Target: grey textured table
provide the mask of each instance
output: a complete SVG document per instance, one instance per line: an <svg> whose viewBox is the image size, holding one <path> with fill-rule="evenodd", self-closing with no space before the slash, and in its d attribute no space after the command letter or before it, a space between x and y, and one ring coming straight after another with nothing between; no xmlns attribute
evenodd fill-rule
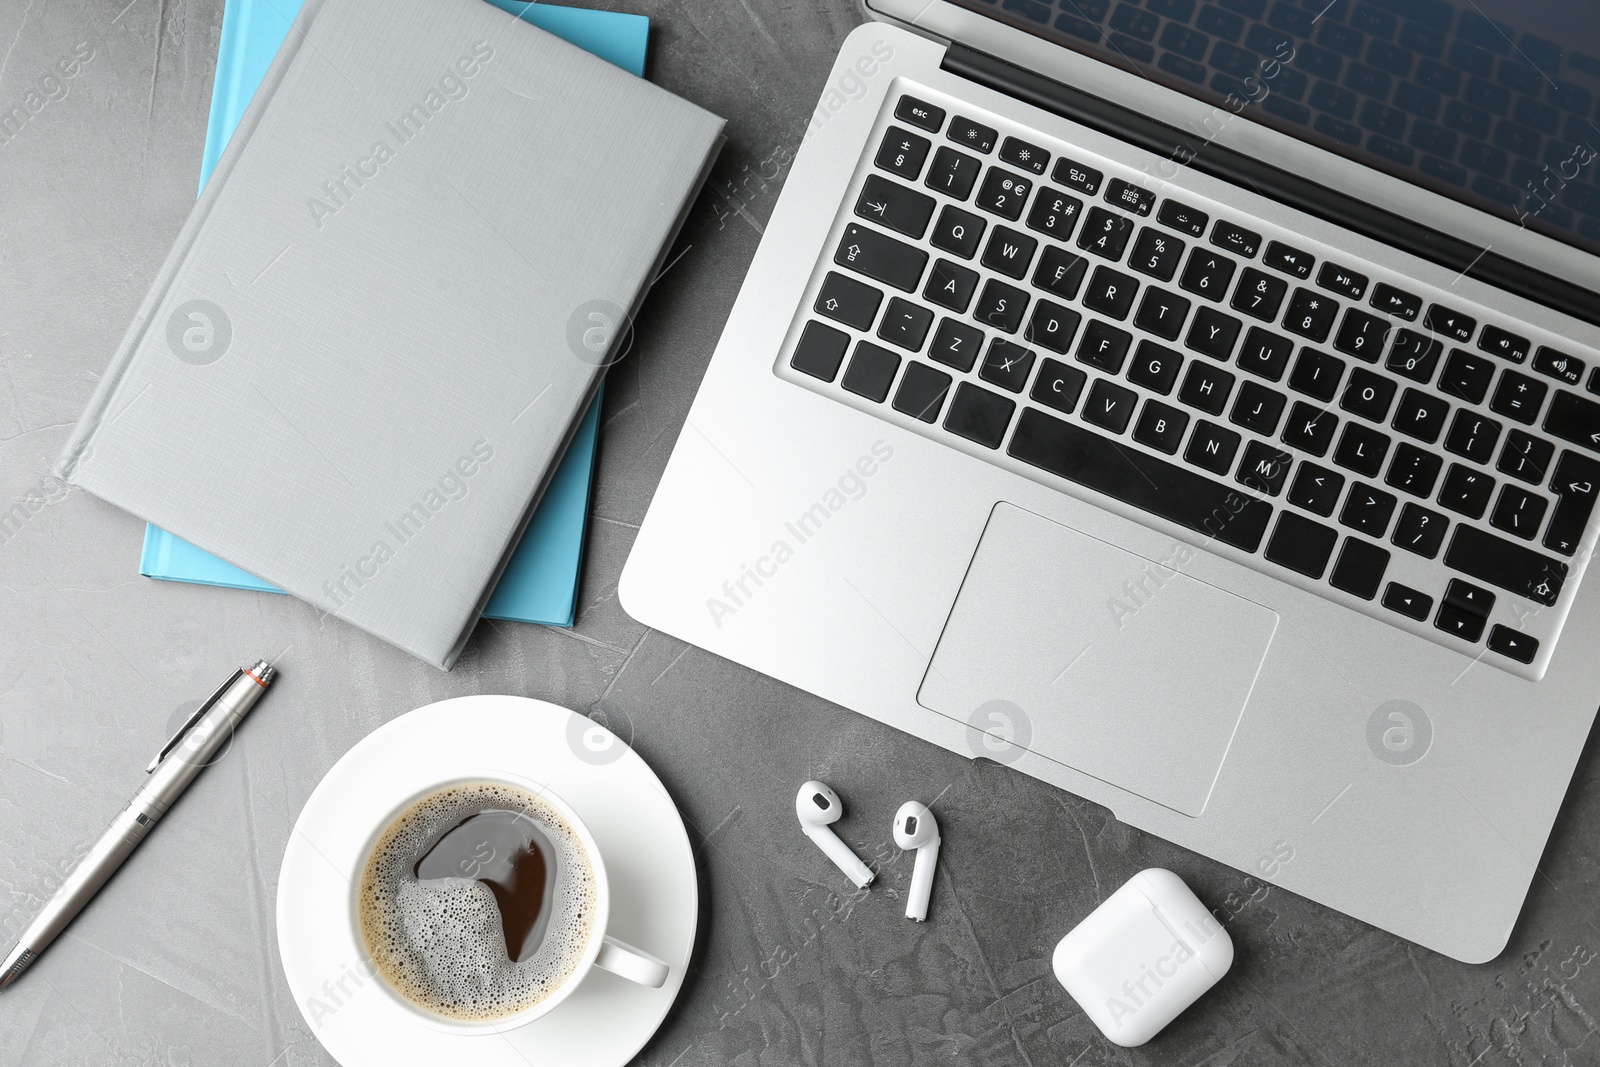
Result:
<svg viewBox="0 0 1600 1067"><path fill-rule="evenodd" d="M413 707L449 696L497 691L545 698L604 718L632 742L675 792L698 852L705 900L703 943L677 1009L639 1060L646 1065L757 1064L1600 1064L1600 767L1590 746L1509 948L1494 964L1463 966L1114 822L1103 810L988 762L971 763L637 625L617 605L615 581L840 42L861 16L848 0L618 0L654 19L651 78L729 118L731 141L679 244L682 257L652 293L634 350L608 387L578 627L571 631L486 622L453 672L445 675L287 598L151 582L136 575L142 523L51 478L47 471L193 201L222 9L221 0L4 0L0 5L0 111L43 101L0 137L0 477L0 825L0 917L9 938L128 796L177 711L245 659L282 652L283 680L233 745L70 932L0 1002L0 1064L300 1065L330 1063L292 1002L277 957L273 907L280 859L298 809L333 762L368 731ZM1194 1009L1144 1050L1121 1050L1104 1041L1049 974L1055 940L1125 878L1151 864L1178 870L1227 921L1239 953L1233 972ZM860 902L794 824L796 784L813 775L831 781L847 799L842 833L885 873ZM887 816L905 799L936 797L945 839L931 923L914 927L900 916L911 863L892 845ZM40 86L57 61L86 45L93 55L71 81Z"/></svg>

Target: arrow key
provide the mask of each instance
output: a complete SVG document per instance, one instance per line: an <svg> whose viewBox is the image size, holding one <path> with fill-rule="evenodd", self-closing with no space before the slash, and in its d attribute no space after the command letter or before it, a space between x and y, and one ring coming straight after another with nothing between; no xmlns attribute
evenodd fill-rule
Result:
<svg viewBox="0 0 1600 1067"><path fill-rule="evenodd" d="M1438 629L1469 642L1476 642L1482 635L1486 622L1485 617L1446 601L1440 607L1434 624Z"/></svg>
<svg viewBox="0 0 1600 1067"><path fill-rule="evenodd" d="M1550 486L1558 495L1557 504L1543 541L1544 547L1568 556L1575 554L1589 522L1600 486L1600 462L1573 451L1565 450L1557 464Z"/></svg>
<svg viewBox="0 0 1600 1067"><path fill-rule="evenodd" d="M1524 664L1531 663L1537 654L1539 643L1537 639L1527 634L1496 623L1490 630L1487 645L1490 650Z"/></svg>
<svg viewBox="0 0 1600 1067"><path fill-rule="evenodd" d="M1426 621L1432 609L1434 598L1396 582L1390 582L1386 588L1382 600L1384 607L1416 621Z"/></svg>

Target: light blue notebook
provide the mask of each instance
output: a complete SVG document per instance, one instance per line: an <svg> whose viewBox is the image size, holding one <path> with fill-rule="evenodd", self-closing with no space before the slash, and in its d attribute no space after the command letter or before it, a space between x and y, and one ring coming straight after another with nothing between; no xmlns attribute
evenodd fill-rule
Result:
<svg viewBox="0 0 1600 1067"><path fill-rule="evenodd" d="M490 618L564 626L573 624L602 397L596 395L483 613ZM303 0L227 0L201 171L201 187L207 181L300 9ZM650 20L641 16L528 3L521 0L486 0L638 76L643 76ZM147 525L139 573L152 578L266 592L281 590L155 526Z"/></svg>

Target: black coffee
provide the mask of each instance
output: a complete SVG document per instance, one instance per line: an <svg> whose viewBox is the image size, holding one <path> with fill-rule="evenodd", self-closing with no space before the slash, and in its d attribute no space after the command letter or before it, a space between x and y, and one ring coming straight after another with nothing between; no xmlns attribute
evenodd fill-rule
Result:
<svg viewBox="0 0 1600 1067"><path fill-rule="evenodd" d="M560 811L537 795L512 785L487 781L455 784L426 796L403 813L382 833L366 864L358 891L360 924L368 952L379 973L404 998L427 1011L457 1021L489 1021L513 1015L533 1006L564 985L584 955L594 931L598 881L581 838Z"/></svg>

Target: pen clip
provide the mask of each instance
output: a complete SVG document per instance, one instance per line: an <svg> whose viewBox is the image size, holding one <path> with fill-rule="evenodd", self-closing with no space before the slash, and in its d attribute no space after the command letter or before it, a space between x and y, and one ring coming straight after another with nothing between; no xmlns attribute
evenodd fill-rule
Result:
<svg viewBox="0 0 1600 1067"><path fill-rule="evenodd" d="M146 774L152 773L198 722L236 681L244 673L243 669L238 669L181 724L175 733L166 743L147 767Z"/></svg>

